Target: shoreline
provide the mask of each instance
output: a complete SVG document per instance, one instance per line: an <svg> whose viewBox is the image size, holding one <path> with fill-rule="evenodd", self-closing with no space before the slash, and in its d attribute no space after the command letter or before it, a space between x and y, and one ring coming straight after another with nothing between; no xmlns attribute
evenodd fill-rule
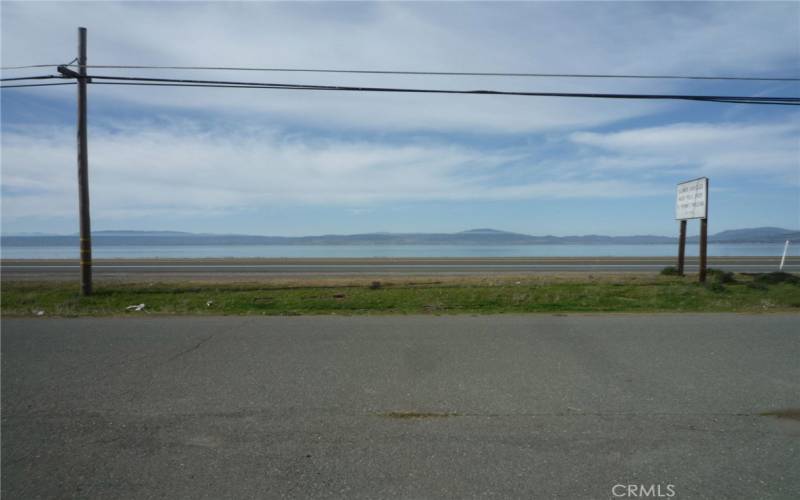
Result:
<svg viewBox="0 0 800 500"><path fill-rule="evenodd" d="M281 279L352 278L374 279L403 277L500 276L558 276L563 275L589 277L594 274L610 275L636 275L655 276L665 267L676 266L676 257L529 257L443 258L439 257L377 258L215 258L193 259L185 258L93 259L93 275L97 281L138 282L169 281L192 281L215 282L258 281ZM71 281L78 278L80 266L78 259L1 259L0 264L2 282L25 281ZM757 257L709 257L708 267L740 273L759 273L777 271L780 263L780 256ZM800 257L787 257L783 270L792 273L800 273ZM697 257L686 257L686 270L689 275L697 271L698 261Z"/></svg>

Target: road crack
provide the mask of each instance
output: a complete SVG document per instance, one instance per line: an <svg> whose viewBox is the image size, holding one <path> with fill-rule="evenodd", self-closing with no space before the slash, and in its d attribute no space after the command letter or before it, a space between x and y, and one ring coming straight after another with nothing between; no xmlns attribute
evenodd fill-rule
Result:
<svg viewBox="0 0 800 500"><path fill-rule="evenodd" d="M209 341L214 338L216 334L211 334L199 341L197 344L174 355L167 360L167 363L171 362L187 354L196 350Z"/></svg>

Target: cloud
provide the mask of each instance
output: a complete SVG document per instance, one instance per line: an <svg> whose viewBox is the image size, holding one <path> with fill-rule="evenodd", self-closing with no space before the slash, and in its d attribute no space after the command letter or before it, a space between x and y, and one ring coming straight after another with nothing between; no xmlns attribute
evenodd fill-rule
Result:
<svg viewBox="0 0 800 500"><path fill-rule="evenodd" d="M654 127L639 128L607 133L587 132L577 132L570 135L571 141L576 144L591 147L594 154L593 168L608 170L639 170L657 168L688 169L701 174L731 175L743 174L795 179L800 167L800 121L796 120L777 123L679 123Z"/></svg>
<svg viewBox="0 0 800 500"><path fill-rule="evenodd" d="M90 87L90 160L93 213L114 220L152 214L160 223L202 226L206 214L234 213L279 205L348 208L381 227L379 204L402 203L421 207L423 202L594 199L623 199L630 214L647 205L634 199L659 196L669 204L675 180L703 174L736 181L722 187L734 190L761 184L761 196L798 183L798 115L781 115L778 121L767 121L781 110L718 104L499 97L98 86ZM77 25L89 28L89 59L92 64L192 65L521 72L764 75L800 75L800 3L722 3L374 2L369 3L277 2L2 2L2 64L65 63L74 57ZM4 90L2 103L15 111L3 114L2 163L3 221L75 215L74 88ZM197 71L180 76L297 83L510 90L598 92L774 94L792 89L769 84L642 80L476 78ZM179 76L174 71L107 71L103 73ZM69 126L43 126L70 116Z"/></svg>
<svg viewBox="0 0 800 500"><path fill-rule="evenodd" d="M88 3L5 2L2 24L3 64L65 62L73 58L76 25L89 27L90 63L393 69L423 69L455 71L574 72L589 73L774 73L800 69L800 52L796 22L800 6L790 3L682 5L583 3L258 3ZM356 94L328 92L110 87L94 86L91 93L94 104L148 106L218 113L260 115L282 124L297 123L332 129L423 130L518 134L536 131L593 127L658 112L671 105L636 102L621 103L598 100L478 96L440 96L405 94ZM552 91L636 92L686 90L679 82L540 79L518 79L270 73L193 72L192 77L241 80L475 89L491 88ZM146 74L176 76L175 72L153 71Z"/></svg>
<svg viewBox="0 0 800 500"><path fill-rule="evenodd" d="M223 127L208 129L188 120L160 123L124 123L91 131L90 168L93 211L109 216L125 217L135 214L162 212L173 215L245 209L273 205L328 205L368 207L380 203L427 201L462 201L612 197L652 194L652 189L630 182L608 179L567 180L556 170L547 175L532 163L530 150L494 148L480 149L462 145L424 140L382 142L333 139L252 128L232 131ZM4 217L69 215L75 210L74 137L71 128L7 129L3 136L3 188L15 195L3 197Z"/></svg>

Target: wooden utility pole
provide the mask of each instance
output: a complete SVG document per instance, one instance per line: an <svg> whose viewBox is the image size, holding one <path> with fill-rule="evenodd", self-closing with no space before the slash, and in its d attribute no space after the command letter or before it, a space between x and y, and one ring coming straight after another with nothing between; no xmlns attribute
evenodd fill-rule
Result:
<svg viewBox="0 0 800 500"><path fill-rule="evenodd" d="M686 239L687 221L685 220L680 220L680 227L679 244L678 259L677 268L678 274L682 276L684 274L685 256L685 247Z"/></svg>
<svg viewBox="0 0 800 500"><path fill-rule="evenodd" d="M78 57L76 58L78 66L78 72L69 69L67 65L59 65L57 69L64 77L76 79L78 91L77 100L77 154L79 201L80 251L81 292L85 297L92 294L92 263L88 167L87 109L87 83L91 81L86 72L87 57L86 28L78 27Z"/></svg>
<svg viewBox="0 0 800 500"><path fill-rule="evenodd" d="M81 292L85 297L92 294L92 262L89 191L88 176L88 149L87 126L87 79L86 75L87 53L87 30L83 27L78 27L78 76L77 80L78 94L77 102L78 106L77 134L78 152L77 162L78 166L80 237Z"/></svg>

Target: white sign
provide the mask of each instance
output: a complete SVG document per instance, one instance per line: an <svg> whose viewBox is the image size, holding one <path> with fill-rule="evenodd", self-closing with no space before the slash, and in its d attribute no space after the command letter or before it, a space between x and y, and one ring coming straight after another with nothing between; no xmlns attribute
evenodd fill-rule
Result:
<svg viewBox="0 0 800 500"><path fill-rule="evenodd" d="M685 182L677 185L676 216L676 220L697 219L702 219L707 218L708 186L708 178L705 177Z"/></svg>

